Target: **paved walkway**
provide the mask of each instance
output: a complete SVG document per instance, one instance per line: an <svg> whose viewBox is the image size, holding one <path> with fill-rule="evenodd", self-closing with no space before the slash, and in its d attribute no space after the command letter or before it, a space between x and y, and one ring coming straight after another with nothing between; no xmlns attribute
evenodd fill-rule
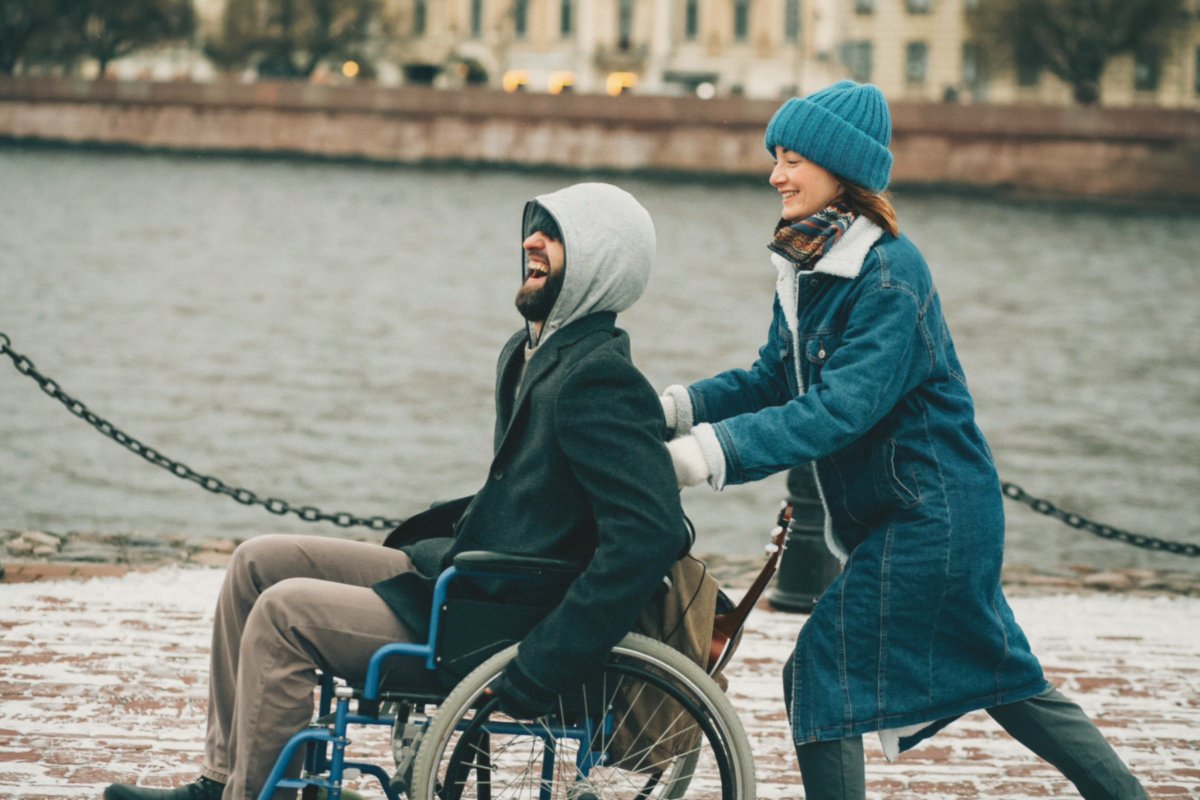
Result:
<svg viewBox="0 0 1200 800"><path fill-rule="evenodd" d="M105 784L118 780L168 786L194 778L201 754L206 698L206 659L212 605L222 576L220 569L169 568L87 580L0 584L0 798L96 798ZM1094 717L1155 798L1200 797L1200 598L1094 593L1044 594L1014 596L1013 605L1051 679ZM1068 784L1006 736L984 713L970 715L891 765L884 761L873 738L867 741L870 798L1053 798L1074 796ZM802 796L780 702L777 672L804 617L761 609L752 615L741 649L729 671L731 696L741 713L756 754L761 799ZM382 749L381 730L361 741L369 749Z"/></svg>

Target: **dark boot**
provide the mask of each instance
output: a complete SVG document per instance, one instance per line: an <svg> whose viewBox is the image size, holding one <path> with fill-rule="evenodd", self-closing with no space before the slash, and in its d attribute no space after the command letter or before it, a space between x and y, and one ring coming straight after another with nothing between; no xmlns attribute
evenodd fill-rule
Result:
<svg viewBox="0 0 1200 800"><path fill-rule="evenodd" d="M113 784L106 789L103 796L105 800L220 800L225 785L204 777L200 777L196 782L172 789L161 789L142 787L126 784Z"/></svg>

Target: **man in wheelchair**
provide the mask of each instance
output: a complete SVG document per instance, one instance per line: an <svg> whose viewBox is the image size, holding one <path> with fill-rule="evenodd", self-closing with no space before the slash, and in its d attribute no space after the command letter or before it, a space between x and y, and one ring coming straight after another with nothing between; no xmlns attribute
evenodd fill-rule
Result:
<svg viewBox="0 0 1200 800"><path fill-rule="evenodd" d="M664 443L664 423L657 394L632 363L627 335L615 326L616 314L630 307L645 289L655 253L655 233L649 214L631 195L611 185L585 182L534 199L524 207L522 282L515 304L527 322L504 346L497 364L494 456L484 485L474 496L442 504L407 521L387 538L388 547L315 536L263 536L246 541L234 554L218 600L213 629L206 748L200 779L171 791L116 784L105 790L106 800L252 800L258 796L287 740L309 723L318 671L361 682L373 652L387 643L426 641L433 580L460 552L480 550L567 560L583 568L551 611L523 638L517 654L490 689L505 712L525 719L549 710L558 694L600 668L611 649L627 634L689 542L672 465Z"/></svg>

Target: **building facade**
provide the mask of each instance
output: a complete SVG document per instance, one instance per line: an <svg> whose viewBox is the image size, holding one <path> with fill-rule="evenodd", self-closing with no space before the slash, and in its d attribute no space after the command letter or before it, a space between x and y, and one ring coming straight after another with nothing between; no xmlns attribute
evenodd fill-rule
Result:
<svg viewBox="0 0 1200 800"><path fill-rule="evenodd" d="M772 98L808 93L844 77L876 83L890 99L932 102L1072 104L1072 88L1045 70L990 63L972 35L968 17L981 0L385 0L370 52L374 76L385 84L428 84L448 88L473 85L552 94L561 92L726 95ZM1145 105L1175 108L1200 108L1200 0L1188 0L1188 9L1166 44L1115 57L1109 64L1101 85L1101 102L1108 107ZM212 31L225 0L197 0Z"/></svg>

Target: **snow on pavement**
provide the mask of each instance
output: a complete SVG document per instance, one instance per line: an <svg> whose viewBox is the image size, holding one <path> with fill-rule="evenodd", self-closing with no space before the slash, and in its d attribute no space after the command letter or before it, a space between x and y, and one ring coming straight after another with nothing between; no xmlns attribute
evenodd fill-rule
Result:
<svg viewBox="0 0 1200 800"><path fill-rule="evenodd" d="M170 568L115 578L0 585L0 798L97 798L105 785L119 779L166 787L194 779L202 755L210 625L223 570ZM1011 602L1051 680L1090 714L1155 797L1200 797L1200 598L1120 594L1016 595ZM872 798L1038 798L1075 796L1069 784L1007 736L986 714L975 712L892 764L885 762L873 737L868 737L868 795ZM730 693L753 743L761 799L802 797L780 698L779 671L804 617L763 608L752 614L741 646L729 671ZM354 738L384 765L386 731L376 730Z"/></svg>

